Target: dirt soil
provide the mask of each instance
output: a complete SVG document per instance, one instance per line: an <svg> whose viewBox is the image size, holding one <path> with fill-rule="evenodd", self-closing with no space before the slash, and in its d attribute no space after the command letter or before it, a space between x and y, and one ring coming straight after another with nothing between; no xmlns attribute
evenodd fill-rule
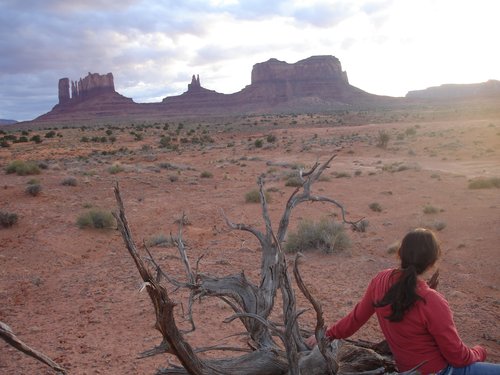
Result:
<svg viewBox="0 0 500 375"><path fill-rule="evenodd" d="M500 189L469 189L469 182L474 179L500 177L500 118L481 118L473 120L368 124L360 126L329 126L321 116L251 118L250 124L171 124L167 132L160 123L151 127L125 126L111 129L116 142L81 142L81 137L105 137L106 127L57 129L55 138L44 138L47 129L30 132L42 136L43 143L17 143L0 150L0 210L17 213L19 220L13 227L0 229L0 320L8 324L20 339L63 365L70 374L148 374L176 359L166 355L138 360L138 354L160 344L161 336L154 328L154 313L146 292L141 292L140 278L117 229L82 229L75 225L78 217L90 209L116 210L113 183L119 182L136 244L177 233L175 221L184 212L189 222L183 234L192 264L203 254L198 271L221 276L243 271L252 280L258 282L260 259L258 241L246 232L229 230L221 213L221 208L229 219L263 228L259 204L245 203L245 194L256 187L257 176L265 172L270 193L270 213L275 229L293 187L284 186L286 177L296 166L308 168L337 154L323 178L313 186L314 193L334 198L343 204L351 221L364 218L370 222L365 233L350 232L351 249L329 254L309 250L301 263L302 277L324 307L326 321L331 323L348 313L363 294L368 281L381 269L398 266L392 247L411 228L424 226L436 229L444 254L439 264L441 279L438 290L449 300L460 335L467 345L480 344L487 349L490 361L500 362L500 230ZM233 335L244 330L240 322L222 323L233 312L220 300L204 299L194 306L196 330L185 337L195 347L226 343L245 346L245 337ZM0 341L0 374L53 374L49 368ZM293 232L300 220L339 216L339 211L331 204L307 203L294 208L290 228ZM185 275L175 246L152 246L152 252L166 272L182 280ZM5 173L5 167L14 159L43 161L41 173L32 177ZM373 341L382 339L374 318L353 337ZM178 151L159 147L159 137L179 128ZM178 303L179 325L189 327L181 316L187 302L182 292L172 294ZM28 182L38 182L43 190L37 197L24 192ZM312 311L301 316L301 326L312 329L315 323ZM386 149L376 146L382 130L391 136ZM211 136L212 143L192 143L194 137ZM69 176L76 177L76 187L61 184ZM310 307L300 295L298 308ZM374 202L380 204L380 213L369 208ZM281 315L278 308L273 316L278 321ZM262 147L256 147L256 139L262 140Z"/></svg>

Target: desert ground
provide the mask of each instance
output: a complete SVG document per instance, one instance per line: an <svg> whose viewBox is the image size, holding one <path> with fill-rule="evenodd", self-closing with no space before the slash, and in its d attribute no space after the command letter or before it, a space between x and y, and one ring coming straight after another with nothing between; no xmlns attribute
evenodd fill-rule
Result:
<svg viewBox="0 0 500 375"><path fill-rule="evenodd" d="M324 308L326 322L332 323L347 314L364 292L365 286L379 270L398 266L394 246L410 228L427 227L436 230L444 254L438 266L441 276L438 290L448 299L461 337L467 345L481 344L488 350L490 361L500 362L500 230L500 195L497 187L475 189L468 187L471 181L500 178L500 116L475 114L464 118L400 118L393 116L373 124L368 119L355 126L335 119L335 115L289 115L243 116L216 121L167 119L159 122L49 128L27 130L27 139L39 134L42 142L19 142L0 149L0 211L18 214L17 224L0 229L0 320L8 324L20 339L63 365L70 374L148 374L176 359L164 354L139 360L137 355L159 344L162 336L154 328L155 314L146 292L141 292L141 280L116 227L102 229L77 226L77 219L90 210L117 210L112 186L118 181L134 237L139 248L145 241L165 271L182 280L185 274L176 248L157 240L177 233L179 217L187 215L183 235L190 261L194 264L200 256L199 272L220 276L242 272L256 282L261 261L258 241L246 232L228 229L222 211L231 220L263 228L260 204L246 202L245 195L257 187L257 177L264 173L270 199L269 210L275 228L294 187L286 186L287 176L336 155L321 179L313 185L313 192L342 202L349 220L368 220L366 232L346 231L351 240L350 248L328 254L312 249L305 252L300 267L304 280ZM245 347L242 324L222 322L233 313L222 301L207 298L197 302L194 308L196 330L185 337L195 347L228 343ZM53 374L52 370L0 341L0 374ZM339 209L327 203L305 203L293 209L290 232L303 220L340 219ZM6 172L13 160L34 161L42 168L35 176ZM373 341L382 339L374 318L353 337ZM313 329L316 319L312 309L299 318L302 328ZM174 292L181 327L188 324L181 319L186 295ZM41 185L41 192L34 197L26 192L28 185ZM311 308L298 291L299 308ZM22 137L22 131L3 127L4 132ZM380 143L383 134L389 135L386 146ZM279 308L273 316L280 318Z"/></svg>

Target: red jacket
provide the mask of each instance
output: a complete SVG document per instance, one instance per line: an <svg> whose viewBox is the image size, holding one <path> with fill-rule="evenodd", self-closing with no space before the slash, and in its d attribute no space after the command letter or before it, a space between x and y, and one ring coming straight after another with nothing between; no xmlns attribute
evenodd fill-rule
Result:
<svg viewBox="0 0 500 375"><path fill-rule="evenodd" d="M402 321L398 322L391 322L383 317L390 315L391 309L390 305L379 308L374 308L373 303L381 300L398 275L393 273L394 270L389 269L381 272L371 281L362 299L348 315L329 328L325 335L331 339L349 338L375 313L383 333L391 349L399 371L406 371L426 361L419 369L423 374L438 372L450 364L455 367L463 367L475 362L484 361L486 357L486 350L478 345L470 349L461 341L454 323L452 313L446 300L440 293L428 287L425 281L418 279L417 286L417 293L425 300L418 300L412 308L406 312Z"/></svg>

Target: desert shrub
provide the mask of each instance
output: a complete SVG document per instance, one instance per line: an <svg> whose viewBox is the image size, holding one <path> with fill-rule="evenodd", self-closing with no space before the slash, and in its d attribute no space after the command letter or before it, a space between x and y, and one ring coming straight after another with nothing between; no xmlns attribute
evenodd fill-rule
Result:
<svg viewBox="0 0 500 375"><path fill-rule="evenodd" d="M471 189L487 189L497 187L495 188L500 188L500 178L496 177L491 177L493 178L482 178L474 180L469 182L468 188Z"/></svg>
<svg viewBox="0 0 500 375"><path fill-rule="evenodd" d="M62 180L61 184L65 186L76 186L77 184L77 179L74 177L67 177Z"/></svg>
<svg viewBox="0 0 500 375"><path fill-rule="evenodd" d="M299 187L303 185L303 182L299 175L292 173L286 178L285 186L294 187Z"/></svg>
<svg viewBox="0 0 500 375"><path fill-rule="evenodd" d="M178 181L179 177L176 175L169 175L168 178L170 182L174 182Z"/></svg>
<svg viewBox="0 0 500 375"><path fill-rule="evenodd" d="M25 192L28 194L32 196L37 196L41 192L42 188L40 184L30 184L26 187Z"/></svg>
<svg viewBox="0 0 500 375"><path fill-rule="evenodd" d="M290 233L285 245L286 252L293 252L306 251L312 249L318 249L325 253L332 253L336 251L341 251L349 248L351 243L350 239L346 233L342 224L331 219L324 218L317 222L306 220L302 221L298 226L297 231Z"/></svg>
<svg viewBox="0 0 500 375"><path fill-rule="evenodd" d="M202 173L201 171L200 177L203 178L211 178L213 177L213 173L209 171L203 171Z"/></svg>
<svg viewBox="0 0 500 375"><path fill-rule="evenodd" d="M411 169L415 170L419 170L420 168L419 164L412 163L394 162L394 163L386 165L385 164L382 168L383 171L387 171L392 173L405 171Z"/></svg>
<svg viewBox="0 0 500 375"><path fill-rule="evenodd" d="M6 173L10 174L13 173L17 173L17 174L22 176L27 175L39 174L40 173L40 169L38 165L34 162L30 161L26 162L21 160L15 160L13 161L7 165L6 169Z"/></svg>
<svg viewBox="0 0 500 375"><path fill-rule="evenodd" d="M10 143L6 140L5 139L1 139L0 142L0 147L5 148L10 147Z"/></svg>
<svg viewBox="0 0 500 375"><path fill-rule="evenodd" d="M54 131L50 131L45 134L45 138L54 138L56 136L56 132Z"/></svg>
<svg viewBox="0 0 500 375"><path fill-rule="evenodd" d="M408 136L414 136L416 133L416 128L412 127L405 129L405 134Z"/></svg>
<svg viewBox="0 0 500 375"><path fill-rule="evenodd" d="M146 245L150 247L158 246L159 247L169 247L176 246L175 239L170 236L167 236L163 234L157 234L159 235L154 235L149 238L146 242Z"/></svg>
<svg viewBox="0 0 500 375"><path fill-rule="evenodd" d="M37 144L42 142L42 140L40 136L41 135L35 135L31 137L30 140L31 141L37 143Z"/></svg>
<svg viewBox="0 0 500 375"><path fill-rule="evenodd" d="M447 225L446 222L445 222L441 220L436 220L434 221L428 225L428 226L437 231L440 231L446 228Z"/></svg>
<svg viewBox="0 0 500 375"><path fill-rule="evenodd" d="M370 209L375 212L381 212L382 210L382 209L381 205L377 202L372 202L374 203L370 203L369 206Z"/></svg>
<svg viewBox="0 0 500 375"><path fill-rule="evenodd" d="M362 219L361 221L357 223L356 228L357 231L362 232L366 232L367 229L369 225L369 221L366 219Z"/></svg>
<svg viewBox="0 0 500 375"><path fill-rule="evenodd" d="M260 203L260 194L258 189L253 189L245 194L245 202L248 203ZM267 202L269 203L271 201L271 197L269 193L266 191L264 193L266 201Z"/></svg>
<svg viewBox="0 0 500 375"><path fill-rule="evenodd" d="M108 172L111 174L116 174L121 172L125 170L124 169L121 165L117 164L115 164L108 168Z"/></svg>
<svg viewBox="0 0 500 375"><path fill-rule="evenodd" d="M261 148L263 146L263 142L262 139L256 139L254 142L254 146L257 148Z"/></svg>
<svg viewBox="0 0 500 375"><path fill-rule="evenodd" d="M268 143L272 143L276 142L277 138L275 135L271 134L267 136L266 140Z"/></svg>
<svg viewBox="0 0 500 375"><path fill-rule="evenodd" d="M378 133L377 140L377 147L384 148L384 149L387 148L388 143L390 139L390 136L388 132L384 130L380 130Z"/></svg>
<svg viewBox="0 0 500 375"><path fill-rule="evenodd" d="M431 205L425 205L423 209L424 214L434 214L439 212L440 211L439 208L436 207Z"/></svg>
<svg viewBox="0 0 500 375"><path fill-rule="evenodd" d="M356 170L354 174L356 176L361 176L362 175L362 171L360 170Z"/></svg>
<svg viewBox="0 0 500 375"><path fill-rule="evenodd" d="M170 144L172 140L170 136L162 136L160 139L160 147L166 147L170 146Z"/></svg>
<svg viewBox="0 0 500 375"><path fill-rule="evenodd" d="M97 209L92 209L80 215L77 219L77 224L79 228L95 228L100 229L107 228L111 228L115 226L115 220L111 212Z"/></svg>
<svg viewBox="0 0 500 375"><path fill-rule="evenodd" d="M5 228L13 226L18 220L18 215L14 213L4 211L0 211L0 226Z"/></svg>
<svg viewBox="0 0 500 375"><path fill-rule="evenodd" d="M31 179L27 181L28 186L29 185L38 184L41 182L39 180L35 178L31 178Z"/></svg>
<svg viewBox="0 0 500 375"><path fill-rule="evenodd" d="M399 249L400 245L400 242L395 242L391 244L387 247L387 253L392 254L396 253Z"/></svg>
<svg viewBox="0 0 500 375"><path fill-rule="evenodd" d="M334 174L335 178L348 178L352 176L347 172L338 172Z"/></svg>

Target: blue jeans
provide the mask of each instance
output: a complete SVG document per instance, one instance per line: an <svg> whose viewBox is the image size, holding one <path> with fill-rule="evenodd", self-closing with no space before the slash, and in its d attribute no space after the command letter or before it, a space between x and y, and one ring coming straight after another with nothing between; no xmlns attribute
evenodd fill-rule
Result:
<svg viewBox="0 0 500 375"><path fill-rule="evenodd" d="M450 365L444 369L440 371L437 375L500 375L500 364L496 364L485 362L477 362L472 364L465 367L456 368Z"/></svg>

